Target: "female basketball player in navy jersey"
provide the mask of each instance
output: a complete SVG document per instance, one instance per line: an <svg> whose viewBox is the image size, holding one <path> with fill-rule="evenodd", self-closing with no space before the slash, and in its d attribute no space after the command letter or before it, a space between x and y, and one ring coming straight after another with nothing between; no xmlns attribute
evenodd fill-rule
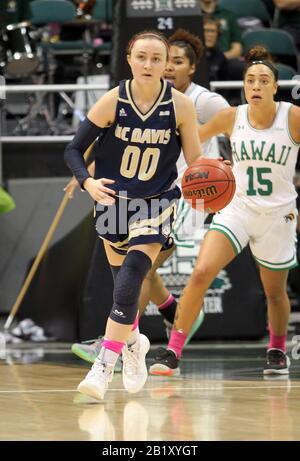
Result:
<svg viewBox="0 0 300 461"><path fill-rule="evenodd" d="M244 81L244 87L247 104L234 108L225 109L199 129L201 139L205 140L219 133L226 133L231 141L237 187L235 198L225 209L216 214L203 242L194 270L178 304L174 326L167 349L158 351L155 362L150 369L150 373L172 375L179 373L178 365L185 339L203 303L205 293L218 273L248 244L259 267L262 282L267 301L270 339L267 351L267 362L264 370L264 374L289 374L289 360L286 354L286 338L290 307L286 289L288 270L297 266L295 242L297 215L295 200L297 195L293 183L293 179L300 141L300 108L285 102L275 103L274 98L277 91L278 73L265 49L261 47L255 47L248 53Z"/></svg>
<svg viewBox="0 0 300 461"><path fill-rule="evenodd" d="M183 29L178 29L169 39L169 58L164 75L165 79L171 82L177 90L190 97L196 109L198 124L202 125L212 118L215 114L229 106L227 102L222 96L196 84L192 81L197 65L203 53L203 44L198 37ZM173 296L164 285L160 276L156 271L173 252L177 246L186 247L193 247L195 233L199 231L201 218L200 214L192 209L184 200L180 199L176 221L174 228L173 237L175 244L170 241L159 254L151 269L145 279L141 292L139 304L139 316L143 314L150 300L157 305L159 312L163 315L168 334L171 330L175 315L177 303ZM80 344L76 343L72 345L72 350L76 355L92 363L100 350L102 338L90 344ZM215 138L206 142L202 147L205 156L217 156L218 146ZM180 155L177 164L178 174L177 185L180 185L182 176L186 168L186 163L183 155ZM204 313L203 310L195 321L188 339L197 331L203 319ZM73 191L79 183L72 179L65 189L73 198ZM94 176L95 167L93 162L89 167L90 174ZM183 232L183 225L187 232ZM197 220L194 215L199 215Z"/></svg>
<svg viewBox="0 0 300 461"><path fill-rule="evenodd" d="M138 392L143 386L147 377L145 356L149 348L149 341L144 335L140 335L136 327L136 321L140 291L144 279L170 233L180 192L174 182L177 176L176 163L182 147L188 165L196 160L202 152L198 135L196 114L192 101L162 80L168 56L168 41L157 32L143 32L134 37L128 45L128 60L133 76L132 80L122 81L119 86L105 94L92 108L65 152L66 162L79 183L91 196L95 202L95 226L99 237L103 239L105 249L115 280L113 297L114 301L106 327L105 336L100 353L90 371L78 387L78 391L102 400L113 375L114 366L121 351L123 356L123 381L125 389L132 393ZM82 155L87 148L97 137L101 138L96 156L95 169L95 178L90 177Z"/></svg>

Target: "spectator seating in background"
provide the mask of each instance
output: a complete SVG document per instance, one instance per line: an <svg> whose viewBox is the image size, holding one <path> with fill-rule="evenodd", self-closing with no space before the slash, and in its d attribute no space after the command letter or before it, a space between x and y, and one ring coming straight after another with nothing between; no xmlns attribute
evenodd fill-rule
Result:
<svg viewBox="0 0 300 461"><path fill-rule="evenodd" d="M96 0L95 6L94 6L92 15L93 19L95 19L104 22L112 22L113 12L113 4L112 0Z"/></svg>
<svg viewBox="0 0 300 461"><path fill-rule="evenodd" d="M57 23L61 23L71 21L75 19L76 15L76 9L74 5L71 1L65 0L54 0L50 1L44 0L36 0L31 2L30 6L31 16L31 20L33 24L46 24L50 22ZM49 16L52 19L49 22Z"/></svg>
<svg viewBox="0 0 300 461"><path fill-rule="evenodd" d="M279 75L279 80L291 80L294 78L293 77L297 75L297 71L291 67L287 65L279 63L276 63L276 68L278 69ZM284 100L290 102L294 104L299 105L299 99L298 102L294 99L292 89L291 87L287 88L284 88L279 86L279 88L276 97L277 100Z"/></svg>
<svg viewBox="0 0 300 461"><path fill-rule="evenodd" d="M299 69L297 50L293 37L285 31L269 28L271 29L263 29L252 31L248 31L243 34L244 53L247 54L250 48L256 45L264 45L278 62L290 65L296 69Z"/></svg>
<svg viewBox="0 0 300 461"><path fill-rule="evenodd" d="M289 80L293 79L294 76L297 75L297 71L293 68L290 66L280 63L276 63L276 68L278 69L279 75L279 80Z"/></svg>
<svg viewBox="0 0 300 461"><path fill-rule="evenodd" d="M260 19L264 23L270 25L272 19L264 3L260 0L249 0L245 1L237 0L220 0L219 4L223 8L228 10L235 14L237 18L246 17L254 17Z"/></svg>
<svg viewBox="0 0 300 461"><path fill-rule="evenodd" d="M113 4L112 0L97 0L93 10L92 17L94 20L98 20L107 24L112 23L113 17ZM96 53L96 56L100 57L105 55L109 56L111 52L112 46L112 41L104 41L100 45L94 44L94 49Z"/></svg>
<svg viewBox="0 0 300 461"><path fill-rule="evenodd" d="M30 19L32 24L37 26L54 23L63 24L72 23L76 18L76 9L74 4L66 0L35 0L30 3L31 17ZM56 42L45 42L41 44L42 47L47 49L55 54L60 54L60 52L64 54L82 54L82 50L92 49L92 45L81 39L76 40L60 40Z"/></svg>

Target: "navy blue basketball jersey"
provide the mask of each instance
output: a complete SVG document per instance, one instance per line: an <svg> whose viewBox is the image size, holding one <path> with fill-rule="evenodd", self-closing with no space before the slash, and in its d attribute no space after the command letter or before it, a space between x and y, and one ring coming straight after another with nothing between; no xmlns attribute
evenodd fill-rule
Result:
<svg viewBox="0 0 300 461"><path fill-rule="evenodd" d="M96 164L95 175L96 179L103 177L116 180L114 184L108 186L118 193L126 191L128 198L143 198L157 195L171 188L177 176L176 162L180 154L181 148L180 138L176 129L176 120L174 104L172 97L171 86L168 82L162 80L162 89L155 103L146 114L141 113L133 100L131 92L131 80L120 81L119 92L115 120L99 143L95 157Z"/></svg>

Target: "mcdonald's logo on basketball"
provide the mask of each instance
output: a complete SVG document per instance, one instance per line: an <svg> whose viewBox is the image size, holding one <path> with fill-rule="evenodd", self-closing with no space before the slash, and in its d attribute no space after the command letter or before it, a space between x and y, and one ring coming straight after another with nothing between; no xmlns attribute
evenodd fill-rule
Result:
<svg viewBox="0 0 300 461"><path fill-rule="evenodd" d="M208 179L209 175L209 171L201 171L199 172L191 173L185 176L185 181L186 183L192 181L196 179Z"/></svg>

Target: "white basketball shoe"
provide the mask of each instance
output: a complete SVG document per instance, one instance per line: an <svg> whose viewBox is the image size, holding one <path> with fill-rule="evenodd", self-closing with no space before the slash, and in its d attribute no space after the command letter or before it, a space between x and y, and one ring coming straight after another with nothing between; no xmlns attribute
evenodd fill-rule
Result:
<svg viewBox="0 0 300 461"><path fill-rule="evenodd" d="M143 387L147 379L148 374L145 359L147 353L150 347L150 343L148 339L144 334L140 334L138 339L133 345L129 346L126 343L122 350L123 368L123 384L125 389L130 393L136 393L140 391Z"/></svg>
<svg viewBox="0 0 300 461"><path fill-rule="evenodd" d="M103 399L108 387L108 384L112 381L114 368L115 365L104 362L101 358L101 353L96 359L91 369L86 376L80 383L77 388L78 391L83 394L94 398L98 400L102 400Z"/></svg>

